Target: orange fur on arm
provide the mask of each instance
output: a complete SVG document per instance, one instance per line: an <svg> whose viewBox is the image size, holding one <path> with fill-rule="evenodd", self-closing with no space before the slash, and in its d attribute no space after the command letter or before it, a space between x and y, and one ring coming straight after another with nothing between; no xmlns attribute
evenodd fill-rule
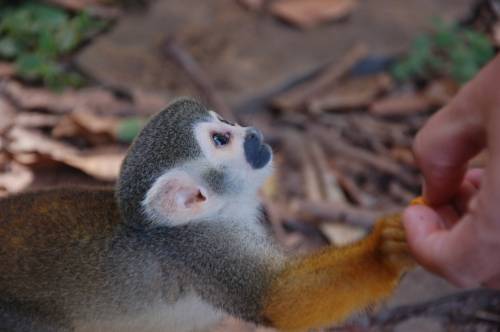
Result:
<svg viewBox="0 0 500 332"><path fill-rule="evenodd" d="M316 327L320 327L346 319L349 315L366 308L389 296L399 281L401 274L414 264L407 249L400 214L380 219L371 234L356 244L341 248L328 248L312 255L290 261L274 280L269 291L263 314L272 326L285 331L301 331Z"/></svg>

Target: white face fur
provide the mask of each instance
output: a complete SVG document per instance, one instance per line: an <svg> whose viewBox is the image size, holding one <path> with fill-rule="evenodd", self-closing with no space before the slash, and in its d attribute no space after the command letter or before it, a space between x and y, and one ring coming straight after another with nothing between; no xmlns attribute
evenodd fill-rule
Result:
<svg viewBox="0 0 500 332"><path fill-rule="evenodd" d="M255 215L258 203L257 192L272 171L272 159L263 167L256 169L250 165L245 156L244 142L250 128L231 124L224 120L216 113L211 111L211 119L206 122L197 123L193 129L194 134L202 153L202 157L198 160L191 161L176 168L167 170L164 174L158 177L147 193L142 205L147 215L155 224L173 226L182 225L190 222L215 218L233 217L236 212L239 218L246 214ZM203 181L202 176L208 170L222 171L232 186L236 186L238 190L234 190L228 195L221 195L214 192Z"/></svg>

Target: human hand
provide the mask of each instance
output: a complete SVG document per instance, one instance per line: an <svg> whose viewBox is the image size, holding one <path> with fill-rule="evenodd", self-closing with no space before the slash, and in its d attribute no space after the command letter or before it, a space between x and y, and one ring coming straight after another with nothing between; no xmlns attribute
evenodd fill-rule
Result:
<svg viewBox="0 0 500 332"><path fill-rule="evenodd" d="M413 206L406 209L403 217L410 249L418 262L428 269L444 277L455 284L464 287L486 286L500 288L500 55L489 64L470 82L465 86L449 104L434 115L420 131L415 139L414 150L417 162L424 176L424 197L429 206ZM468 161L485 148L488 158L486 169L466 171Z"/></svg>

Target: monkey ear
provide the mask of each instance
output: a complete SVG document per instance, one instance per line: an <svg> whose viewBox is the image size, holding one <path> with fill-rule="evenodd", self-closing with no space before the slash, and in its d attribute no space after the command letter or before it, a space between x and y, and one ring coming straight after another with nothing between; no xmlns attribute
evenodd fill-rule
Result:
<svg viewBox="0 0 500 332"><path fill-rule="evenodd" d="M185 224L191 221L198 220L209 214L213 210L212 197L206 189L198 183L189 175L183 171L171 171L159 177L148 191L143 202L143 206L148 217L152 219L151 221L158 224L167 224L173 226Z"/></svg>
<svg viewBox="0 0 500 332"><path fill-rule="evenodd" d="M206 195L202 192L204 192L203 188L194 186L190 186L185 184L178 184L178 187L175 183L170 189L170 194L168 198L174 201L175 208L180 209L190 209L194 208L198 205L204 203L207 199Z"/></svg>

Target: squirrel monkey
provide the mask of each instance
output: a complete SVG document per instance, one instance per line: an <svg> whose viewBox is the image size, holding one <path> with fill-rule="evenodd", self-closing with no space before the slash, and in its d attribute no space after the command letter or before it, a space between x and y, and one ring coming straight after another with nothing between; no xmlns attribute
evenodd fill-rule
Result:
<svg viewBox="0 0 500 332"><path fill-rule="evenodd" d="M116 189L57 189L13 196L0 201L0 331L207 331L226 314L287 331L301 331L339 321L389 296L404 271L412 265L398 217L384 219L376 224L372 233L356 244L342 248L328 248L305 257L286 258L268 235L260 220L260 208L257 192L271 171L272 153L259 131L228 122L196 101L189 99L178 99L151 119L132 144L122 166Z"/></svg>

